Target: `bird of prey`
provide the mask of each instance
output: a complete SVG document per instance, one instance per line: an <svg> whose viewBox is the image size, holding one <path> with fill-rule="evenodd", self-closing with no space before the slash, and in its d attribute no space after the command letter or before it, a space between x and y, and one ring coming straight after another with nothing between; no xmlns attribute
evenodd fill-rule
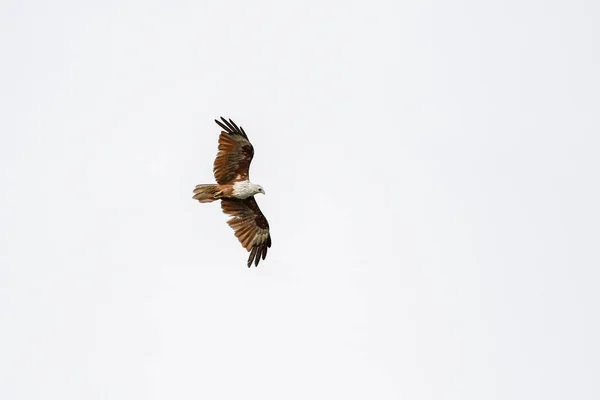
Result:
<svg viewBox="0 0 600 400"><path fill-rule="evenodd" d="M242 127L238 127L231 119L227 120L221 116L221 121L214 120L222 129L219 139L218 153L214 162L213 171L217 184L200 184L195 187L193 198L201 203L207 203L220 200L223 212L233 217L227 221L242 245L250 254L247 262L248 268L254 263L257 267L261 258L264 260L271 245L271 239L268 221L259 208L254 195L260 193L265 194L264 188L249 181L249 169L254 153L254 149Z"/></svg>

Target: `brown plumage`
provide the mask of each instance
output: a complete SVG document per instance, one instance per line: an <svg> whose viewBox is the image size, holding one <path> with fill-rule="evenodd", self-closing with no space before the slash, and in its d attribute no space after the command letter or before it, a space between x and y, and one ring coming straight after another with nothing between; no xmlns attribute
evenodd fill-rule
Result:
<svg viewBox="0 0 600 400"><path fill-rule="evenodd" d="M254 263L256 267L261 260L265 259L268 248L272 246L269 225L265 217L262 213L254 197L256 193L265 193L261 186L249 182L249 168L254 155L254 149L242 127L238 127L231 119L227 121L222 116L220 121L214 120L223 130L219 137L218 153L214 163L213 170L217 184L201 184L196 186L193 198L203 203L213 202L220 199L223 212L233 217L227 222L234 230L236 236L242 245L250 254L247 262L248 268Z"/></svg>
<svg viewBox="0 0 600 400"><path fill-rule="evenodd" d="M247 264L249 268L254 261L256 267L262 257L263 261L267 255L267 251L271 244L271 240L268 222L260 210L254 196L244 199L221 199L221 206L224 213L233 216L228 222L229 226L233 228L236 236L244 248L250 252Z"/></svg>
<svg viewBox="0 0 600 400"><path fill-rule="evenodd" d="M249 179L249 167L254 154L254 150L245 133L242 128L238 128L233 121L228 122L222 117L224 124L217 120L214 121L221 126L226 131L222 131L219 138L218 154L214 162L213 170L217 183L222 184L226 184L235 181L244 181Z"/></svg>

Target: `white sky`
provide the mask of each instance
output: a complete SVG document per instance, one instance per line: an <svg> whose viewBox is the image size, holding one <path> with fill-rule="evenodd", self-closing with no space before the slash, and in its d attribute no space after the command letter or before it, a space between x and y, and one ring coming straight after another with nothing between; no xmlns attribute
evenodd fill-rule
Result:
<svg viewBox="0 0 600 400"><path fill-rule="evenodd" d="M162 1L68 2L4 1L0 7L0 188L0 399L524 399L600 399L599 236L600 3L596 1L472 1L308 1L298 2ZM218 204L200 204L190 199L196 183L210 183L219 130L212 120L222 114L243 125L257 149L250 176L268 192L257 199L272 227L273 246L260 268L245 268L247 255L233 235Z"/></svg>

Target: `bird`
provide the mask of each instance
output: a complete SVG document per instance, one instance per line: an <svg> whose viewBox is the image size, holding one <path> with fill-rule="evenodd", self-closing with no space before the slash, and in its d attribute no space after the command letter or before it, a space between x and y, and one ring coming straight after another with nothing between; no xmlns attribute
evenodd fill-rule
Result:
<svg viewBox="0 0 600 400"><path fill-rule="evenodd" d="M269 224L254 198L256 194L265 194L263 187L249 181L249 168L254 155L254 149L242 127L235 124L231 119L227 120L221 116L221 121L214 119L222 130L218 142L218 152L212 168L217 184L197 184L193 192L193 199L203 203L208 203L220 200L222 211L232 217L227 222L244 248L250 253L246 265L250 268L253 262L256 268L261 260L264 260L272 243Z"/></svg>

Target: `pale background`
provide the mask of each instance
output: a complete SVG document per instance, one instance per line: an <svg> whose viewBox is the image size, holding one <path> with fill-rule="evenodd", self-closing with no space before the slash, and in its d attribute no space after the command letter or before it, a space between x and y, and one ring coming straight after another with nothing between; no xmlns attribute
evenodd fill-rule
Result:
<svg viewBox="0 0 600 400"><path fill-rule="evenodd" d="M0 399L21 399L578 399L600 399L599 224L600 3L596 1L415 1L397 1L228 1L2 2L0 9L0 202ZM218 204L199 204L190 198L195 183L210 183L219 130L212 120L223 114L245 127L257 151L250 175L268 194L257 198L272 227L273 247L259 268L245 268L247 255L233 235Z"/></svg>

